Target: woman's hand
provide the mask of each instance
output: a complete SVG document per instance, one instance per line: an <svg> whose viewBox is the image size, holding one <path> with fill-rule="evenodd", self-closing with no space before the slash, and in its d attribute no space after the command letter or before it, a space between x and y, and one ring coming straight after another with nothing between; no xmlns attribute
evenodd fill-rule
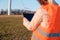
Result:
<svg viewBox="0 0 60 40"><path fill-rule="evenodd" d="M23 20L23 24L28 30L32 31L33 29L33 27L31 23L24 17Z"/></svg>
<svg viewBox="0 0 60 40"><path fill-rule="evenodd" d="M29 22L24 16L23 21L23 25L29 24Z"/></svg>
<svg viewBox="0 0 60 40"><path fill-rule="evenodd" d="M23 24L29 31L30 29L29 23L30 25L30 23L24 16L23 20Z"/></svg>

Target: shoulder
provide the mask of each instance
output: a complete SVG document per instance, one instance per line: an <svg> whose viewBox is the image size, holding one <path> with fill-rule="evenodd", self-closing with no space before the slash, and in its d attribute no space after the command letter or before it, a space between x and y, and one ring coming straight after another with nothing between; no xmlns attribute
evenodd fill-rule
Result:
<svg viewBox="0 0 60 40"><path fill-rule="evenodd" d="M42 14L48 14L46 10L47 9L45 9L42 7L40 7L40 10Z"/></svg>
<svg viewBox="0 0 60 40"><path fill-rule="evenodd" d="M42 7L38 8L38 10L36 12L37 15L43 15L41 16L48 14L46 10L43 8Z"/></svg>

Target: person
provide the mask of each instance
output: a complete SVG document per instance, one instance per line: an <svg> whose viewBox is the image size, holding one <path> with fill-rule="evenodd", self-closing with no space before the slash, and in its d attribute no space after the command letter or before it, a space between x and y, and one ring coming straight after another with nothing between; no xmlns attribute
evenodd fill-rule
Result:
<svg viewBox="0 0 60 40"><path fill-rule="evenodd" d="M24 16L23 19L23 25L29 30L33 32L31 39L32 40L60 40L60 9L59 5L54 1L56 0L38 0L38 1L41 5L41 6L36 12L33 17L31 21L28 21Z"/></svg>

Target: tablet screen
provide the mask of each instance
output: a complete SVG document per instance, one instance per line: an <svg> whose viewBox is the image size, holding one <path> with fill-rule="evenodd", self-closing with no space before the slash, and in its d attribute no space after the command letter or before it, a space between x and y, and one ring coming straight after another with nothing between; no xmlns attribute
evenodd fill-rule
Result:
<svg viewBox="0 0 60 40"><path fill-rule="evenodd" d="M31 21L34 15L34 14L27 13L23 13L23 16L29 20L30 21Z"/></svg>

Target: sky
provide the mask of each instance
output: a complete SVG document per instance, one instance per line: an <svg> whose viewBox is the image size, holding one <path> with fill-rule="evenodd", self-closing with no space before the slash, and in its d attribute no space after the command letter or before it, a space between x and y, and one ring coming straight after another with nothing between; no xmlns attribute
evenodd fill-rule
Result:
<svg viewBox="0 0 60 40"><path fill-rule="evenodd" d="M37 1L38 0L12 0L11 4L12 2L11 8L14 9L20 9L29 10L33 10L34 11L38 8L39 8L40 5L39 4ZM8 0L0 0L0 11L2 9L6 10L8 7ZM60 0L56 0L56 1L60 6Z"/></svg>

